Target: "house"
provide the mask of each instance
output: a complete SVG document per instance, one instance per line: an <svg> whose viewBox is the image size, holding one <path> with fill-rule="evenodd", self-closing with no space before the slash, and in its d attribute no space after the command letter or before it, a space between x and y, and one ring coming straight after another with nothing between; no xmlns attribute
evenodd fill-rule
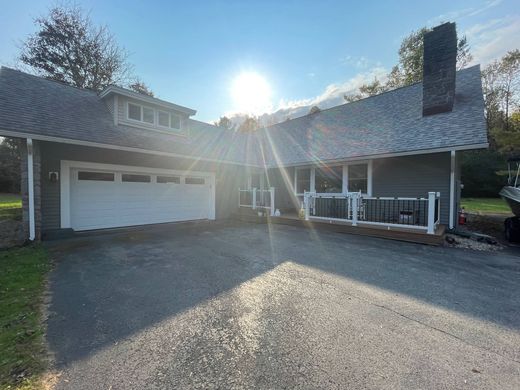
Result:
<svg viewBox="0 0 520 390"><path fill-rule="evenodd" d="M268 127L251 134L237 133L191 119L195 110L117 87L109 87L99 94L41 78L4 67L0 71L0 135L25 139L22 179L24 214L28 238L36 239L64 231L77 231L205 219L210 220L230 218L240 207L281 210L282 215L289 215L304 206L307 219L345 222L354 226L370 224L388 229L403 227L433 233L440 224L454 228L460 197L460 151L488 147L479 66L456 71L457 38L454 23L445 23L426 35L424 45L424 77L422 82Z"/></svg>

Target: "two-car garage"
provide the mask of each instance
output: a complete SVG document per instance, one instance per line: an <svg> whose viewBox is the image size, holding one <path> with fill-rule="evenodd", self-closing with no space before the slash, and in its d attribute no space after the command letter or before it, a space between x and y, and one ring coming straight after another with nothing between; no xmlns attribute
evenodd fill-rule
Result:
<svg viewBox="0 0 520 390"><path fill-rule="evenodd" d="M208 219L215 219L215 195L214 174L210 172L181 171L139 167L121 166L83 162L61 161L61 228L73 228L77 231L161 223Z"/></svg>

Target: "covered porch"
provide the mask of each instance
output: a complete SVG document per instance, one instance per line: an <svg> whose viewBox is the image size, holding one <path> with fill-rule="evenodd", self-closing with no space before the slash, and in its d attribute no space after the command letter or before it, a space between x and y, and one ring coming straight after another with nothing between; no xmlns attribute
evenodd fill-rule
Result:
<svg viewBox="0 0 520 390"><path fill-rule="evenodd" d="M458 198L455 188L458 179L454 160L450 152L443 153L357 161L326 165L300 166L266 170L252 173L238 190L240 217L247 220L265 220L274 223L296 223L315 227L332 226L341 231L428 243L441 242L446 227L453 224Z"/></svg>

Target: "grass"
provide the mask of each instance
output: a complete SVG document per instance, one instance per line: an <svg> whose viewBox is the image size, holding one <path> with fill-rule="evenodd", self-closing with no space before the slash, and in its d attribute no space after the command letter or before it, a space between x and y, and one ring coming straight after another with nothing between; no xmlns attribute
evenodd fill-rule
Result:
<svg viewBox="0 0 520 390"><path fill-rule="evenodd" d="M40 377L46 369L46 355L44 341L44 329L41 323L41 307L46 275L50 268L50 264L45 250L41 247L36 245L0 252L0 390L14 389L19 390L40 389Z"/></svg>
<svg viewBox="0 0 520 390"><path fill-rule="evenodd" d="M511 214L511 211L506 202L501 198L461 198L461 206L464 207L465 211L474 213L483 214Z"/></svg>
<svg viewBox="0 0 520 390"><path fill-rule="evenodd" d="M22 204L20 195L14 194L0 194L0 220L10 219L17 220L21 220L22 208Z"/></svg>

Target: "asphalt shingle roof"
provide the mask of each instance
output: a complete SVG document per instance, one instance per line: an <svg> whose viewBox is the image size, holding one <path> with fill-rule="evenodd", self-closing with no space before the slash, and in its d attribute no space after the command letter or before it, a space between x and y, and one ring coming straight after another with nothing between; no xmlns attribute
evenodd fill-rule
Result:
<svg viewBox="0 0 520 390"><path fill-rule="evenodd" d="M3 67L0 70L0 135L5 131L82 141L184 155L191 157L242 163L257 164L257 154L256 137L249 135L228 131L209 124L193 120L189 120L189 137L163 133L124 125L114 125L113 117L104 101L93 91L81 89L7 68Z"/></svg>
<svg viewBox="0 0 520 390"><path fill-rule="evenodd" d="M480 69L478 65L457 72L455 101L453 111L424 117L422 115L422 82L350 103L268 127L260 133L264 147L266 159L269 163L291 164L306 163L313 161L327 161L441 148L457 147L487 143L487 137Z"/></svg>
<svg viewBox="0 0 520 390"><path fill-rule="evenodd" d="M315 161L328 161L396 153L475 145L487 143L487 136L479 66L457 72L455 104L452 112L422 117L422 87L420 83L288 121L260 130L255 134L243 134L221 129L206 123L190 120L188 138L121 125L114 125L113 117L102 99L94 92L72 87L4 67L0 69L0 132L13 132L148 150L239 163L276 165L303 164Z"/></svg>

